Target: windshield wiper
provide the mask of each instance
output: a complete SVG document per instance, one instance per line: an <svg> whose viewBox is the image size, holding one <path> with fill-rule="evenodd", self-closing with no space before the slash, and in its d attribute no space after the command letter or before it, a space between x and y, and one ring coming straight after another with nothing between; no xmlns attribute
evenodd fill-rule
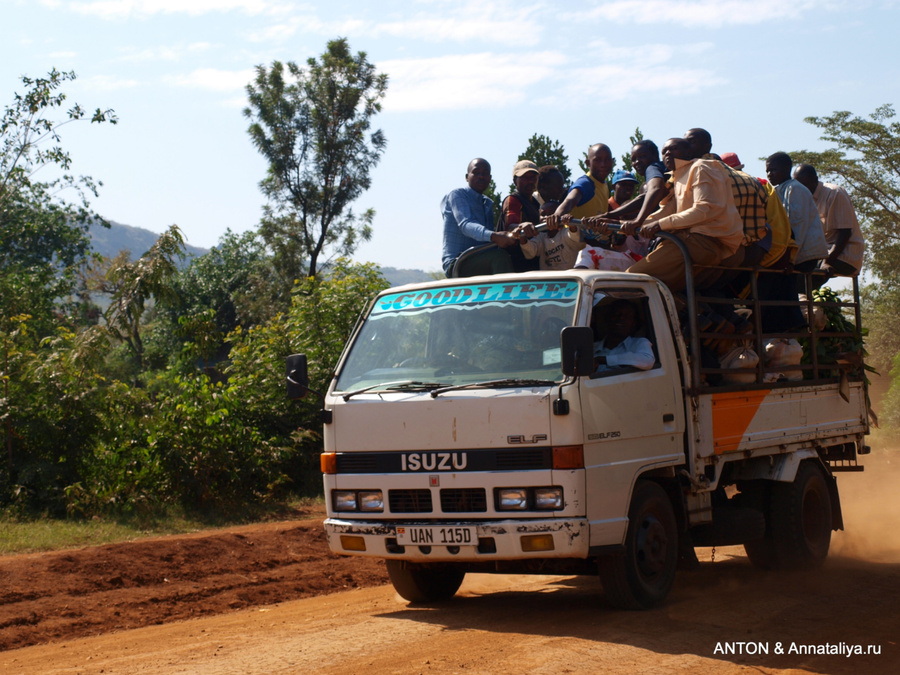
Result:
<svg viewBox="0 0 900 675"><path fill-rule="evenodd" d="M381 383L358 389L347 392L342 395L343 400L347 401L353 396L376 389L383 388L387 390L404 391L429 391L444 386L444 383L433 383L410 380L401 380Z"/></svg>
<svg viewBox="0 0 900 675"><path fill-rule="evenodd" d="M512 378L501 379L440 387L431 391L432 398L436 398L439 394L455 390L493 388L518 387L549 386L557 383L553 380Z"/></svg>
<svg viewBox="0 0 900 675"><path fill-rule="evenodd" d="M429 391L446 386L446 383L440 382L430 382L412 381L404 383L392 385L384 388L394 391Z"/></svg>

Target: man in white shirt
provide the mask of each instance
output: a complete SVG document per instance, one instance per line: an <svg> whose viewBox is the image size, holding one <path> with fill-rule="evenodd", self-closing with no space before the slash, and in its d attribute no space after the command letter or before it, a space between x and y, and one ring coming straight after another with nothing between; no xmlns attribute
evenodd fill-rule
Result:
<svg viewBox="0 0 900 675"><path fill-rule="evenodd" d="M855 211L848 195L840 186L819 181L815 168L808 164L801 164L793 171L793 177L802 184L811 192L823 225L826 243L828 247L828 255L820 264L820 268L829 276L857 276L862 265L865 247L865 243Z"/></svg>
<svg viewBox="0 0 900 675"><path fill-rule="evenodd" d="M600 329L604 334L603 338L594 343L595 372L602 372L618 366L630 366L643 370L653 369L656 359L649 339L630 335L638 328L638 319L636 307L628 300L618 299L598 313L596 307L593 319L595 330Z"/></svg>

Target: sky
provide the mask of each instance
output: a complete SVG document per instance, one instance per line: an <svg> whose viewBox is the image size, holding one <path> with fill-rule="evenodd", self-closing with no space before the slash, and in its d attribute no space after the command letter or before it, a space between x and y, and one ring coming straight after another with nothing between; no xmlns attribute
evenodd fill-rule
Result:
<svg viewBox="0 0 900 675"><path fill-rule="evenodd" d="M714 152L736 151L750 173L764 177L764 158L777 150L825 150L820 130L803 119L845 109L865 117L883 103L899 104L899 0L584 0L578 3L519 0L405 0L303 2L291 0L0 0L0 101L5 107L23 87L21 76L42 77L53 68L78 75L65 89L68 99L89 109L114 108L118 125L71 124L62 129L62 141L74 160L72 171L103 182L92 208L106 219L159 232L177 223L191 245L212 248L226 231L243 232L257 227L265 200L258 187L268 167L247 136L246 87L260 65L319 57L330 40L343 37L389 78L388 92L373 125L387 136L387 149L372 174L372 187L353 204L354 211L376 210L373 239L359 246L354 258L392 267L440 271L442 195L464 184L465 169L473 157L487 158L501 193L507 192L513 166L533 134L542 134L564 145L574 177L580 174L577 161L593 142L609 144L619 166L636 128L659 145L693 127L705 127L712 135Z"/></svg>

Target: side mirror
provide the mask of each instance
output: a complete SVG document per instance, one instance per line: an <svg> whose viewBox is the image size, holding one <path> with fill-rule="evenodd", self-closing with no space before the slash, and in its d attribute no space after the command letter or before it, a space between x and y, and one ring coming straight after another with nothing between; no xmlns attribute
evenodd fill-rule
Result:
<svg viewBox="0 0 900 675"><path fill-rule="evenodd" d="M562 329L561 334L561 352L562 370L565 375L577 377L590 375L594 370L593 347L593 331L590 327L580 326L569 326Z"/></svg>
<svg viewBox="0 0 900 675"><path fill-rule="evenodd" d="M308 377L307 360L305 354L294 354L287 357L286 362L286 374L287 396L290 400L303 399L309 391L308 387L309 381Z"/></svg>

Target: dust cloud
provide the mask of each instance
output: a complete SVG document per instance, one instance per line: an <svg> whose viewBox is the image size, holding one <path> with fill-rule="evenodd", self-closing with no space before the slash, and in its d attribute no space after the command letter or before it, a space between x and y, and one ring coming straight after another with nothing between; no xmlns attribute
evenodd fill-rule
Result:
<svg viewBox="0 0 900 675"><path fill-rule="evenodd" d="M844 530L833 533L830 555L861 559L873 562L892 563L900 562L900 470L900 440L887 439L876 433L870 438L871 454L859 457L859 463L865 466L865 471L857 473L845 472L836 474L843 512Z"/></svg>

